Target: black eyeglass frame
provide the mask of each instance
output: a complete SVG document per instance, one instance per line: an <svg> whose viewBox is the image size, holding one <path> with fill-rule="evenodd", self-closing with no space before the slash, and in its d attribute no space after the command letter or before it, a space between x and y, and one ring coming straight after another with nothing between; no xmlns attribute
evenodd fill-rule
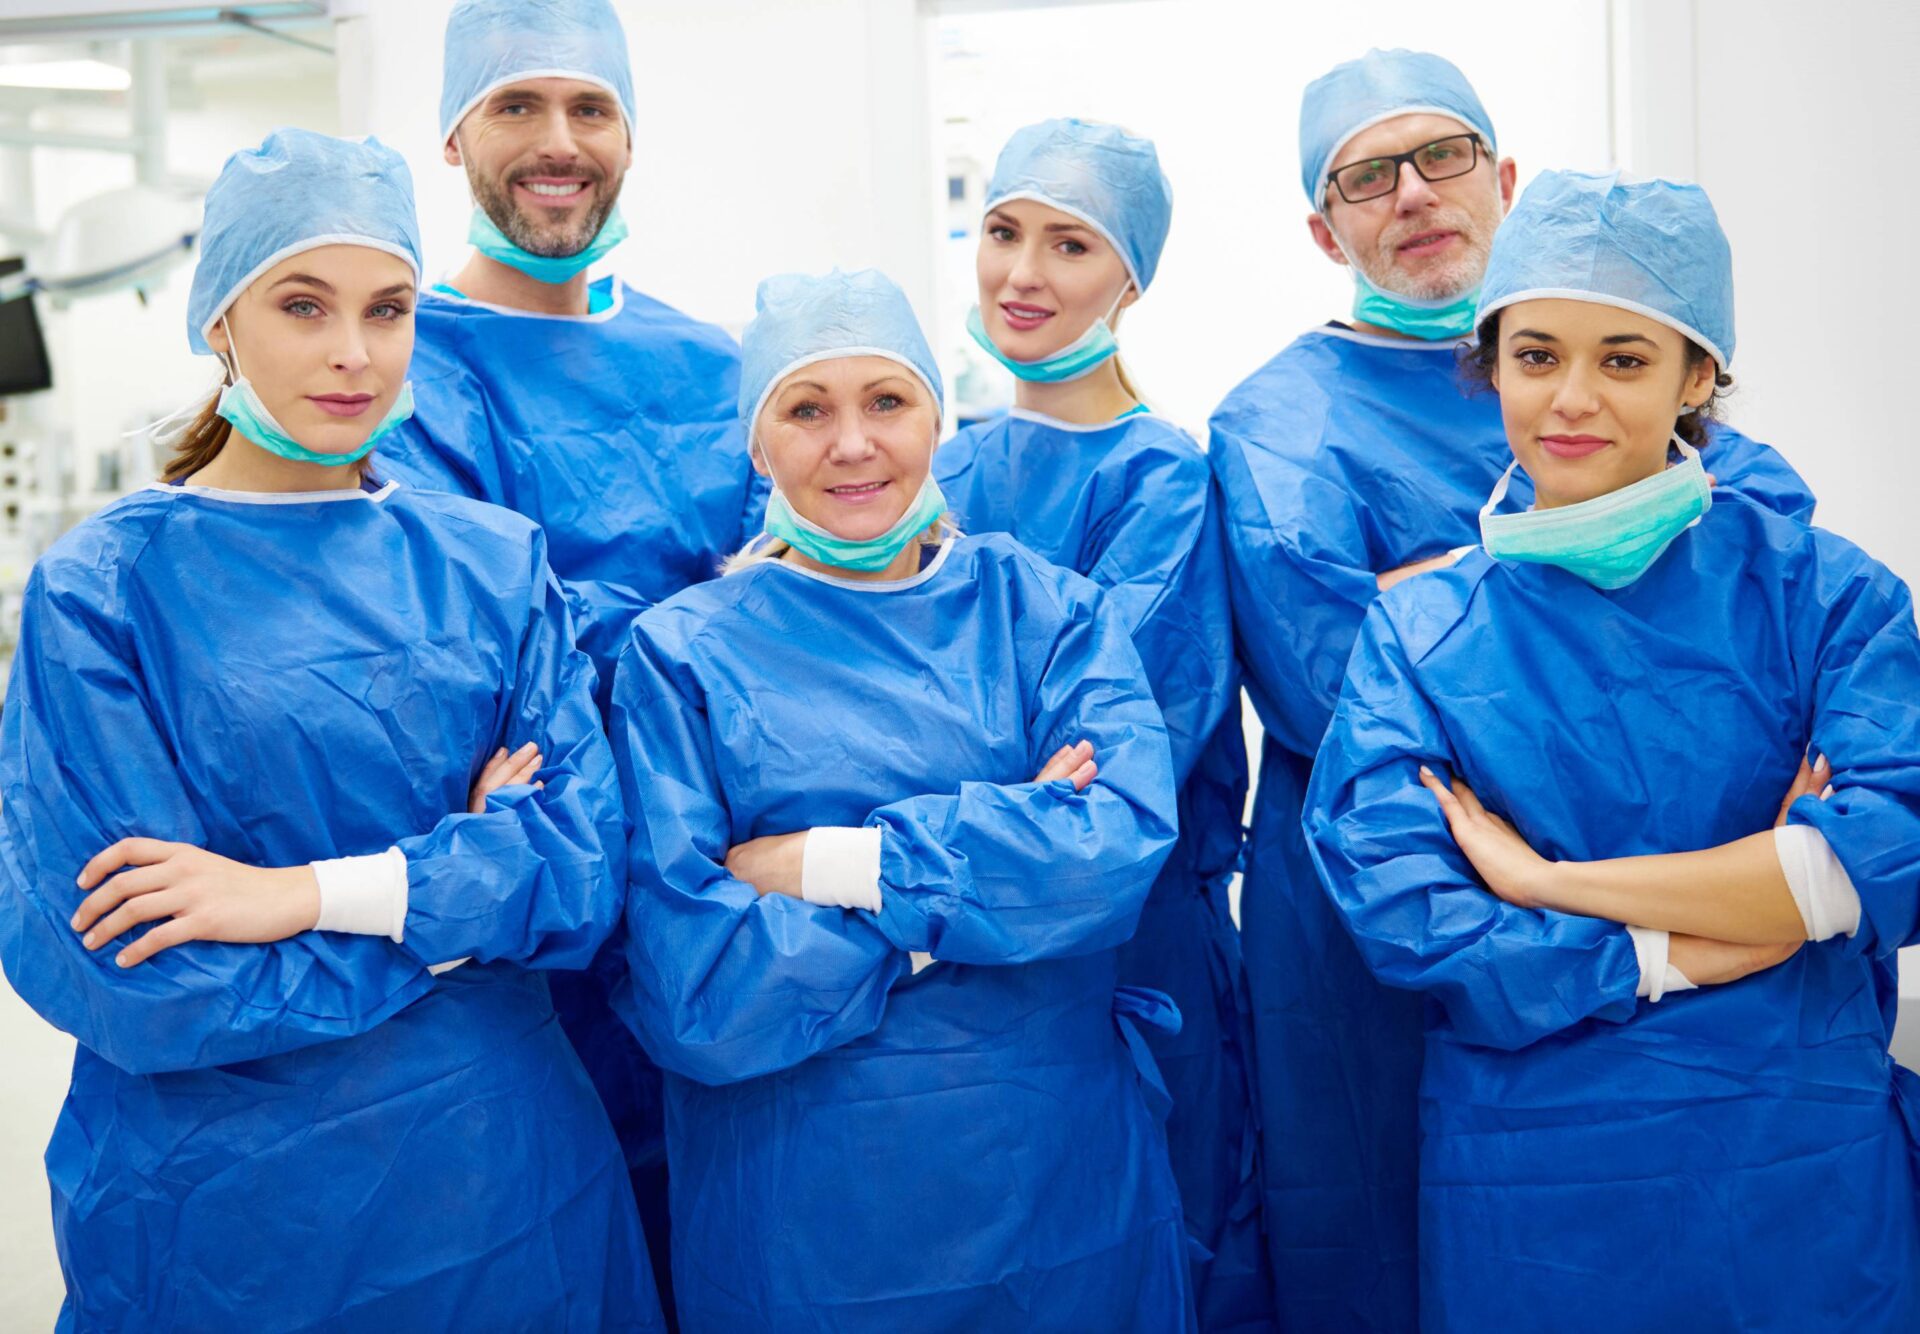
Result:
<svg viewBox="0 0 1920 1334"><path fill-rule="evenodd" d="M1399 189L1401 164L1411 164L1422 179L1430 183L1454 179L1467 175L1477 168L1482 151L1487 149L1479 133L1469 131L1461 134L1449 135L1423 144L1399 154L1375 155L1351 161L1329 170L1326 180L1346 203L1355 205L1390 196ZM1356 199L1350 196L1339 180L1340 173L1356 166L1389 162L1393 164L1392 184L1383 191ZM1420 166L1418 155L1439 145L1465 139L1472 147L1469 165L1461 171L1440 177L1429 176Z"/></svg>

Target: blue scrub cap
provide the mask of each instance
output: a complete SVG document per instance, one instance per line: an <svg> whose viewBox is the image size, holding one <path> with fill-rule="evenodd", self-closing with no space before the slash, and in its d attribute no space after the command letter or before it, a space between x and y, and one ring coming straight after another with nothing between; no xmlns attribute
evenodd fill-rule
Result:
<svg viewBox="0 0 1920 1334"><path fill-rule="evenodd" d="M1303 187L1316 210L1322 207L1328 172L1337 164L1336 154L1361 130L1400 115L1427 113L1452 117L1484 137L1490 153L1498 153L1492 123L1473 89L1459 69L1441 56L1402 49L1372 49L1360 58L1342 63L1308 85L1303 95L1300 119L1300 151Z"/></svg>
<svg viewBox="0 0 1920 1334"><path fill-rule="evenodd" d="M1664 180L1626 181L1619 172L1596 174L1556 171L1535 178L1496 233L1476 315L1476 326L1502 307L1531 299L1570 298L1628 309L1672 327L1710 352L1723 372L1730 369L1735 343L1731 250L1710 200L1701 187Z"/></svg>
<svg viewBox="0 0 1920 1334"><path fill-rule="evenodd" d="M795 370L812 363L844 357L879 356L901 363L926 385L944 419L944 394L939 370L905 293L885 274L871 268L848 273L836 269L823 276L789 274L770 277L758 286L755 317L743 332L739 408L750 439L757 416L776 386Z"/></svg>
<svg viewBox="0 0 1920 1334"><path fill-rule="evenodd" d="M296 128L272 131L259 147L232 154L206 196L199 252L188 301L188 336L194 353L212 354L206 335L245 288L282 260L304 251L335 244L361 245L391 253L411 265L417 284L422 271L421 250L410 171L401 155L374 139L348 140Z"/></svg>
<svg viewBox="0 0 1920 1334"><path fill-rule="evenodd" d="M440 110L442 141L450 137L462 119L492 91L512 81L535 78L574 78L603 87L619 101L631 135L637 119L625 32L609 0L459 0L449 18L445 36L443 87Z"/></svg>
<svg viewBox="0 0 1920 1334"><path fill-rule="evenodd" d="M985 197L987 210L1012 200L1034 200L1081 219L1107 240L1121 257L1136 288L1143 294L1154 275L1169 230L1172 207L1171 187L1161 168L1153 142L1112 125L1075 119L1052 119L1017 130L1000 154Z"/></svg>

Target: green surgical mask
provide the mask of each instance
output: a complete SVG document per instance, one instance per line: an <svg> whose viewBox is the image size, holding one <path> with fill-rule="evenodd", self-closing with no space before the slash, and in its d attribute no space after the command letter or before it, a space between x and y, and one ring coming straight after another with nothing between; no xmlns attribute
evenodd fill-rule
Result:
<svg viewBox="0 0 1920 1334"><path fill-rule="evenodd" d="M1495 560L1548 564L1567 570L1599 588L1611 590L1627 586L1642 576L1684 530L1698 521L1712 505L1711 487L1697 450L1674 437L1683 460L1656 475L1590 500L1561 507L1506 514L1493 512L1506 496L1514 465L1506 470L1480 514L1482 545Z"/></svg>
<svg viewBox="0 0 1920 1334"><path fill-rule="evenodd" d="M873 538L859 541L841 538L797 513L776 484L768 503L765 522L766 532L823 565L872 573L883 570L914 540L946 512L946 501L930 472L904 514L883 533Z"/></svg>
<svg viewBox="0 0 1920 1334"><path fill-rule="evenodd" d="M1481 286L1477 283L1460 297L1440 302L1421 301L1388 292L1371 282L1358 267L1353 266L1355 293L1352 311L1353 318L1412 337L1430 341L1464 337L1472 332Z"/></svg>
<svg viewBox="0 0 1920 1334"><path fill-rule="evenodd" d="M597 261L627 237L629 229L617 209L609 214L598 233L581 251L569 256L538 256L519 248L499 229L483 209L476 207L472 216L468 240L479 253L539 281L556 285L565 283Z"/></svg>

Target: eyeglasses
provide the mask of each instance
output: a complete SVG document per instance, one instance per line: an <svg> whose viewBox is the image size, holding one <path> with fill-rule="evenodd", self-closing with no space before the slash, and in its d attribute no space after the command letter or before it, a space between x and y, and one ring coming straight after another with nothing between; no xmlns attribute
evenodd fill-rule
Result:
<svg viewBox="0 0 1920 1334"><path fill-rule="evenodd" d="M1401 164L1411 163L1418 174L1430 183L1466 175L1476 167L1481 144L1479 136L1469 133L1436 140L1403 153L1353 162L1334 169L1329 174L1328 179L1347 203L1356 204L1392 194L1398 189Z"/></svg>

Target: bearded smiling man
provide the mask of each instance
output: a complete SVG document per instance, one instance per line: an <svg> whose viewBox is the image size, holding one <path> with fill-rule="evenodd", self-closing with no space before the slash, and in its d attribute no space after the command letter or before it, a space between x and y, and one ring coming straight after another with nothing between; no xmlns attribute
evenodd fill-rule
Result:
<svg viewBox="0 0 1920 1334"><path fill-rule="evenodd" d="M762 501L737 421L738 348L731 338L609 277L590 282L588 268L628 234L618 203L634 155L635 104L625 35L608 0L459 0L448 21L441 123L446 161L464 169L476 204L468 237L475 253L449 280L423 292L416 311L415 416L383 441L376 468L418 486L463 494L511 508L543 526L550 562L571 603L577 640L597 667L604 709L615 656L634 617L652 604L707 578L760 527ZM661 1292L671 1318L660 1076L607 1005L621 965L617 938L589 972L552 974L555 1007L621 1134Z"/></svg>
<svg viewBox="0 0 1920 1334"><path fill-rule="evenodd" d="M602 700L619 642L638 611L716 573L718 564L759 528L758 495L734 408L739 352L732 338L609 277L590 282L588 268L628 235L618 202L633 156L634 100L625 36L608 0L460 0L448 20L442 112L445 160L464 169L476 205L467 237L475 252L452 277L422 293L413 373L417 413L381 451L391 473L419 485L459 492L516 510L543 525L553 566L573 601L578 639L601 671Z"/></svg>
<svg viewBox="0 0 1920 1334"><path fill-rule="evenodd" d="M1456 355L1473 333L1473 313L1494 234L1515 194L1515 163L1498 157L1493 124L1462 72L1435 54L1373 50L1314 81L1303 95L1299 141L1312 240L1331 261L1348 267L1355 287L1351 321L1332 321L1302 336L1228 395L1211 421L1210 463L1225 496L1236 632L1245 678L1266 731L1243 885L1243 951L1252 1007L1262 1140L1262 1200L1282 1329L1399 1331L1417 1328L1417 1095L1423 1048L1420 997L1374 982L1322 891L1300 832L1308 768L1330 720L1360 624L1373 597L1402 579L1451 564L1455 550L1477 542L1477 515L1511 458L1496 397L1465 395ZM1720 483L1792 517L1810 518L1814 501L1801 480L1775 451L1714 423L1703 458ZM1517 472L1509 504L1531 504L1530 482Z"/></svg>

